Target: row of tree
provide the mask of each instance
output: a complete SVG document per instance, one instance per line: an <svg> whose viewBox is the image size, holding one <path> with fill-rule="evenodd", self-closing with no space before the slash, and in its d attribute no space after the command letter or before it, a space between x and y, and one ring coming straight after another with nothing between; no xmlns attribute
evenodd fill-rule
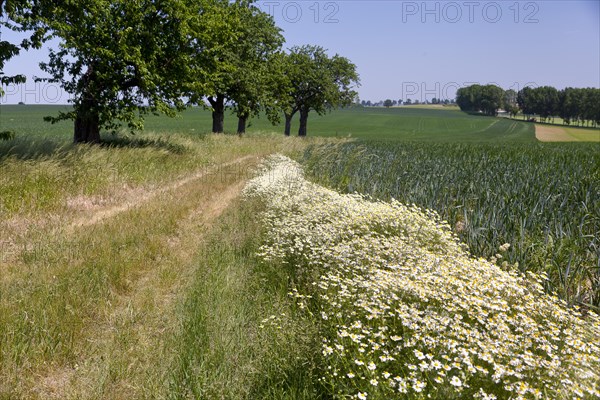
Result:
<svg viewBox="0 0 600 400"><path fill-rule="evenodd" d="M74 121L74 142L96 142L100 140L100 129L116 130L123 122L132 130L143 128L143 116L148 113L163 113L171 116L191 105L200 105L212 109L213 132L223 132L225 112L229 106L238 117L238 132L243 133L250 118L264 112L273 123L279 122L281 113L286 117L285 134L289 136L292 119L297 112L300 116L299 135L306 135L309 111L321 114L333 108L352 104L357 95L354 89L360 82L355 65L340 55L329 56L322 47L308 45L282 50L284 38L271 16L263 12L249 0L85 0L74 2L60 2L49 0L0 0L0 14L2 25L11 29L30 33L29 38L20 43L0 42L0 84L24 82L25 76L5 76L2 72L6 61L19 54L22 49L39 48L48 38L59 38L59 48L50 50L48 61L41 63L41 69L50 75L45 80L60 84L73 100L73 110L46 119L52 122L67 119Z"/></svg>
<svg viewBox="0 0 600 400"><path fill-rule="evenodd" d="M527 118L534 116L546 121L557 116L563 119L564 123L568 125L573 123L577 124L600 125L600 88L568 88L561 90L548 86L544 86L536 88L526 87L518 92L511 89L506 91L495 85L472 85L458 90L456 101L461 110L468 112L481 112L487 115L495 116L501 108L514 117L520 112Z"/></svg>
<svg viewBox="0 0 600 400"><path fill-rule="evenodd" d="M553 87L546 86L537 88L525 88L518 93L517 102L524 115L537 115L544 121L557 116L563 119L564 123L568 125L573 124L586 124L600 125L600 89L594 88L566 88L560 91Z"/></svg>

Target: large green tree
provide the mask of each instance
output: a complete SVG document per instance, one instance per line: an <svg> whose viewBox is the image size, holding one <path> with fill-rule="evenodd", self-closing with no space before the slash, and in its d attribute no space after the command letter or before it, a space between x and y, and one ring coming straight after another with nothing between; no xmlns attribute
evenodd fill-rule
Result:
<svg viewBox="0 0 600 400"><path fill-rule="evenodd" d="M510 113L510 116L514 118L518 113L519 109L518 105L517 100L518 93L513 89L509 89L504 93L504 97L503 106L506 112Z"/></svg>
<svg viewBox="0 0 600 400"><path fill-rule="evenodd" d="M502 107L504 103L505 93L503 89L495 85L480 85L477 84L462 88L457 91L457 97L456 101L462 111L473 112L482 112L487 115L493 116L497 115L498 110Z"/></svg>
<svg viewBox="0 0 600 400"><path fill-rule="evenodd" d="M46 81L58 83L72 96L73 110L46 119L52 122L65 119L74 120L74 142L99 142L101 128L113 130L125 123L131 130L140 129L143 125L143 115L149 112L161 112L172 115L183 106L181 99L181 85L192 73L189 67L189 33L194 27L195 16L200 10L200 3L189 0L84 0L76 2L59 2L49 1L36 3L39 10L32 24L48 32L60 41L59 49L50 49L49 61L41 64L41 68L51 76Z"/></svg>
<svg viewBox="0 0 600 400"><path fill-rule="evenodd" d="M261 110L269 111L275 105L273 72L275 71L272 64L284 40L280 30L275 24L271 16L259 10L251 4L242 8L242 33L237 43L233 61L235 68L232 72L232 83L227 91L227 95L232 102L234 110L238 118L238 125L237 134L244 134L248 119L259 114Z"/></svg>
<svg viewBox="0 0 600 400"><path fill-rule="evenodd" d="M346 58L338 55L329 58L324 48L317 46L305 45L291 48L289 54L283 56L282 67L282 78L280 84L278 103L284 114L286 122L285 127L285 134L289 136L291 128L291 120L296 113L300 113L299 136L307 136L307 122L310 111L314 111L321 115L334 108L352 105L357 96L357 92L353 89L359 85L359 76L356 70L356 66Z"/></svg>
<svg viewBox="0 0 600 400"><path fill-rule="evenodd" d="M248 119L266 107L272 100L268 89L269 75L268 62L283 44L283 37L273 18L256 7L251 0L237 0L232 2L225 0L209 0L199 18L201 23L211 29L198 31L197 41L202 45L194 48L194 62L203 72L190 87L188 91L190 102L204 105L204 98L210 106L213 122L212 131L219 133L224 131L224 119L226 104L231 103L238 117L238 132L243 134Z"/></svg>

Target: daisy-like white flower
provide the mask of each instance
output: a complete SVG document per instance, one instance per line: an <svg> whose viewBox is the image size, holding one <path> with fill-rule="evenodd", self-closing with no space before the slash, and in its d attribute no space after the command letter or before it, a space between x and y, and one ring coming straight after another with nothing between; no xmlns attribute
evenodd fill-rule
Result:
<svg viewBox="0 0 600 400"><path fill-rule="evenodd" d="M462 381L457 376L453 376L450 381L450 384L455 387L458 388L462 387Z"/></svg>

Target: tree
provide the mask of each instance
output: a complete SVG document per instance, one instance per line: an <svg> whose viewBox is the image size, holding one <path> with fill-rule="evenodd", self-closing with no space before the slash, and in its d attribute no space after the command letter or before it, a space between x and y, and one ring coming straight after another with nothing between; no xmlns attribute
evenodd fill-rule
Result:
<svg viewBox="0 0 600 400"><path fill-rule="evenodd" d="M525 87L519 91L517 97L517 102L524 115L529 116L535 114L536 102L535 100L536 94L533 88L529 87Z"/></svg>
<svg viewBox="0 0 600 400"><path fill-rule="evenodd" d="M293 47L288 54L282 55L282 77L279 87L278 104L286 119L285 134L290 136L291 120L296 113L300 113L300 119L299 136L307 136L307 122L310 110L316 111L320 116L332 108L348 106L352 104L357 95L353 89L359 82L356 66L347 59L338 55L329 57L322 47L306 45Z"/></svg>
<svg viewBox="0 0 600 400"><path fill-rule="evenodd" d="M471 86L460 88L457 91L456 103L457 103L462 111L471 112L475 111L479 111L478 104L478 100L480 96L481 89L481 85L471 85Z"/></svg>
<svg viewBox="0 0 600 400"><path fill-rule="evenodd" d="M383 104L386 108L388 108L392 106L393 106L393 101L390 99L386 99Z"/></svg>
<svg viewBox="0 0 600 400"><path fill-rule="evenodd" d="M491 116L495 116L498 114L498 110L502 107L504 96L504 90L496 85L485 85L481 87L481 93L478 99L478 107L481 111L487 115Z"/></svg>
<svg viewBox="0 0 600 400"><path fill-rule="evenodd" d="M498 109L502 106L504 98L504 90L496 85L472 85L467 87L461 88L457 91L457 97L456 101L462 111L473 112L482 112L487 115L493 116L497 115Z"/></svg>
<svg viewBox="0 0 600 400"><path fill-rule="evenodd" d="M537 102L536 107L537 114L544 120L554 116L558 113L559 103L559 93L557 89L553 87L547 86L542 86L533 90L538 94L536 97Z"/></svg>
<svg viewBox="0 0 600 400"><path fill-rule="evenodd" d="M49 62L41 64L41 68L52 76L47 81L59 83L73 98L73 111L46 118L51 122L67 119L74 120L74 142L99 142L101 128L116 130L123 120L132 131L143 127L143 115L149 112L173 115L177 109L182 109L181 94L181 81L189 75L188 33L191 28L186 21L193 20L190 16L199 12L194 2L147 0L86 0L79 2L39 2L40 17L36 24L61 40L59 50L50 50Z"/></svg>
<svg viewBox="0 0 600 400"><path fill-rule="evenodd" d="M569 125L573 122L575 122L579 119L581 106L582 97L582 93L581 89L577 89L569 87L561 91L559 95L559 110L558 114L563 120L565 124Z"/></svg>
<svg viewBox="0 0 600 400"><path fill-rule="evenodd" d="M257 115L261 109L269 110L273 108L276 100L273 94L273 89L276 82L273 78L276 73L273 68L275 64L271 63L275 54L280 48L284 40L280 29L276 26L272 17L268 14L251 5L241 5L241 11L242 15L241 20L242 33L237 42L233 54L235 58L233 62L235 69L232 73L232 84L227 92L228 98L234 102L234 109L238 118L238 134L245 133L247 118Z"/></svg>
<svg viewBox="0 0 600 400"><path fill-rule="evenodd" d="M229 101L238 117L238 133L244 133L247 120L274 101L270 87L272 83L269 65L271 59L283 43L283 38L272 17L256 8L251 0L238 0L234 2L223 0L209 0L199 18L199 25L210 27L210 31L198 29L196 40L200 45L195 50L193 63L203 72L187 91L191 103L204 104L203 97L210 105L213 121L212 131L218 133L224 131L224 115L226 105Z"/></svg>

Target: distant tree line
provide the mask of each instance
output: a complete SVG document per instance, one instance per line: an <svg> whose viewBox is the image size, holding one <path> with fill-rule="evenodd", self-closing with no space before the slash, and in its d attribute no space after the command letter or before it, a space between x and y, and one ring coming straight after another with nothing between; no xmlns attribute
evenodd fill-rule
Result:
<svg viewBox="0 0 600 400"><path fill-rule="evenodd" d="M594 88L573 88L569 87L559 91L556 88L548 86L536 88L525 88L518 93L517 103L525 116L537 115L542 121L546 121L557 116L563 119L564 123L568 125L573 124L582 125L586 123L591 124L595 126L600 125L600 89Z"/></svg>
<svg viewBox="0 0 600 400"><path fill-rule="evenodd" d="M396 106L407 105L418 105L423 104L446 105L455 104L455 99L445 99L443 100L435 97L430 100L421 101L417 99L413 100L409 98L405 100L400 99L396 100L389 99L376 101L366 100L361 100L359 104L364 107L385 107L387 108Z"/></svg>
<svg viewBox="0 0 600 400"><path fill-rule="evenodd" d="M575 124L582 125L586 124L596 126L600 125L600 89L594 88L568 88L561 90L548 86L544 86L536 88L526 87L518 92L511 89L505 90L495 85L473 85L458 89L456 102L463 112L480 112L487 115L493 116L497 115L499 110L503 109L513 117L521 112L525 118L531 119L535 116L544 122L552 120L556 117L561 117L565 125Z"/></svg>
<svg viewBox="0 0 600 400"><path fill-rule="evenodd" d="M59 48L50 50L48 60L39 65L49 76L40 80L59 84L72 98L73 110L46 118L53 123L62 120L74 120L74 142L99 142L101 129L115 131L125 124L131 131L143 128L144 114L161 113L171 116L189 106L199 105L212 111L212 132L223 132L225 111L230 108L238 118L238 133L244 133L249 119L264 112L273 123L278 122L282 113L286 119L286 135L290 134L291 120L297 112L300 116L299 136L306 135L308 114L312 111L322 114L334 108L353 104L357 95L354 89L359 83L356 66L347 59L338 55L330 56L319 46L296 46L285 52L282 48L284 38L272 17L258 8L253 0L148 0L140 3L127 0L89 0L82 2L68 2L48 0L0 0L0 27L28 33L29 37L17 44L0 39L0 85L25 82L25 75L8 76L3 72L6 62L27 48L40 48L49 37L59 39Z"/></svg>

